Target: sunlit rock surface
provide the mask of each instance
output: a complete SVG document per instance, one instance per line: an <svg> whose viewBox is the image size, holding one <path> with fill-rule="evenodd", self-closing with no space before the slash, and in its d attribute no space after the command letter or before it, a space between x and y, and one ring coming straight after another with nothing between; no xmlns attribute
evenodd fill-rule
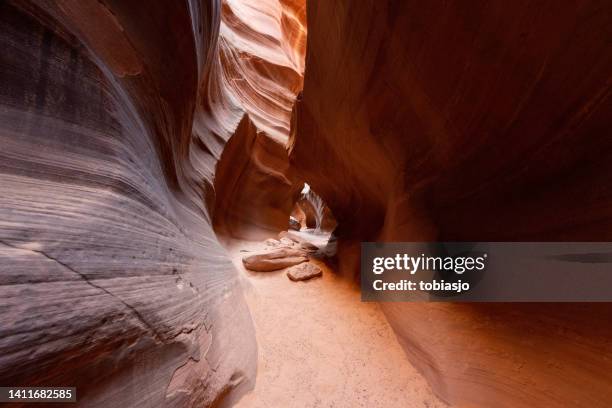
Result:
<svg viewBox="0 0 612 408"><path fill-rule="evenodd" d="M342 272L353 277L358 269L359 241L548 240L612 240L612 159L610 77L612 66L610 47L611 8L607 2L585 1L570 3L508 2L430 2L375 0L308 1L308 46L303 96L295 109L290 158L302 177L328 204L337 220L338 258ZM612 395L607 379L612 368L610 309L609 305L510 305L388 304L383 306L408 354L443 399L459 406L527 407L608 406Z"/></svg>
<svg viewBox="0 0 612 408"><path fill-rule="evenodd" d="M234 134L221 157L214 183L217 198L213 213L215 230L222 236L237 238L253 238L270 237L287 228L288 219L301 186L290 167L286 147L288 140L292 108L297 94L301 90L303 82L305 43L305 1L273 0L251 2L244 0L228 0L223 2L223 9L219 45L220 58L219 65L222 94L208 99L225 101L221 106L232 106L232 111L247 114L236 131L227 132ZM228 116L224 111L217 113L212 105L213 118Z"/></svg>

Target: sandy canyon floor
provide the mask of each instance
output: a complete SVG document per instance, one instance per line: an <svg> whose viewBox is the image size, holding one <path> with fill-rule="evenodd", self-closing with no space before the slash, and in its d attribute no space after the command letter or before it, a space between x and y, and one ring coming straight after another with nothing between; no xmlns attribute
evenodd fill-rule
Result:
<svg viewBox="0 0 612 408"><path fill-rule="evenodd" d="M254 390L244 396L236 406L241 408L316 407L429 407L429 408L446 406L435 397L427 383L407 359L377 303L361 303L358 288L335 276L321 261L312 260L324 270L323 277L304 282L292 282L287 278L285 270L270 272L250 272L243 267L241 259L247 252L263 250L266 245L262 242L235 241L228 247L234 262L243 275L247 299L256 329L258 346L258 371Z"/></svg>

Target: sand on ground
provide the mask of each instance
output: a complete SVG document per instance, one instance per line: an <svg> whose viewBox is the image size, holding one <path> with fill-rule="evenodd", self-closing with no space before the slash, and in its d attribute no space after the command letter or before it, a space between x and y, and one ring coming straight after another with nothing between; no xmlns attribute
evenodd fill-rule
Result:
<svg viewBox="0 0 612 408"><path fill-rule="evenodd" d="M424 379L409 362L377 303L361 302L358 287L332 274L322 262L312 260L324 269L323 277L304 282L291 282L286 275L286 270L271 272L249 272L243 266L241 260L246 253L240 250L258 251L265 248L265 244L260 242L234 241L228 249L236 266L243 275L246 288L245 293L255 326L258 345L258 370L254 389L239 400L236 407L245 408L289 408L332 407L345 408L366 407L370 408L385 407L442 407L447 406L437 399Z"/></svg>

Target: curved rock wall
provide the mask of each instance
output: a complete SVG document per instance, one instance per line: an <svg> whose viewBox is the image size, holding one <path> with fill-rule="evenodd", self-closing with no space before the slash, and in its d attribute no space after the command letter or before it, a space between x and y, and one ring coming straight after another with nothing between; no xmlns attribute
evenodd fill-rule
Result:
<svg viewBox="0 0 612 408"><path fill-rule="evenodd" d="M290 168L285 146L276 141L257 129L248 116L245 116L234 134L226 145L216 169L214 186L216 195L213 224L218 235L225 237L255 239L274 237L281 231L287 230L292 207L299 194L299 187L291 179L294 172Z"/></svg>
<svg viewBox="0 0 612 408"><path fill-rule="evenodd" d="M612 9L605 1L555 2L430 2L379 0L308 1L308 45L303 96L296 104L290 158L300 175L328 204L337 220L338 258L342 272L354 277L358 269L359 241L548 240L612 240L612 159L610 77L612 58L609 45ZM527 407L532 406L606 406L612 398L606 379L611 368L609 305L506 305L392 304L383 306L411 360L420 368L442 399L459 406Z"/></svg>
<svg viewBox="0 0 612 408"><path fill-rule="evenodd" d="M0 144L0 378L3 385L76 385L82 406L213 406L227 403L251 383L255 369L255 343L252 324L234 270L213 233L212 222L220 232L238 236L252 228L274 231L287 222L299 180L307 180L334 212L341 270L353 274L357 268L359 240L611 240L612 216L610 113L610 6L604 1L455 3L378 0L309 1L308 6L308 56L304 92L291 116L291 106L302 85L306 33L304 1L283 0L155 1L144 6L118 0L0 1ZM441 397L458 406L606 406L610 399L610 307L606 305L473 305L391 304L383 307L407 352ZM292 120L291 163L283 151Z"/></svg>
<svg viewBox="0 0 612 408"><path fill-rule="evenodd" d="M268 136L284 144L287 140L291 111L297 93L302 89L303 81L305 45L305 1L271 0L263 0L256 3L245 0L224 0L220 32L220 50L224 84L233 93L234 99L247 113L257 128Z"/></svg>
<svg viewBox="0 0 612 408"><path fill-rule="evenodd" d="M233 111L249 115L241 124L221 157L214 185L217 198L213 213L215 229L219 235L237 238L256 238L276 236L278 232L286 229L293 204L301 187L290 167L286 148L289 132L291 113L297 93L301 90L303 82L305 44L305 1L267 0L255 3L244 0L224 0L219 43L220 56L219 67L221 84L219 88L224 90L225 94L211 99L224 101L223 106L232 106Z"/></svg>
<svg viewBox="0 0 612 408"><path fill-rule="evenodd" d="M215 165L225 143L244 114L221 73L218 38L221 21L221 3L214 1L155 1L146 4L109 0L14 1L1 2L0 63L0 286L0 382L5 385L76 385L82 406L204 406L220 403L235 387L250 386L255 370L256 349L252 323L231 263L214 235L206 206L215 200L212 190Z"/></svg>

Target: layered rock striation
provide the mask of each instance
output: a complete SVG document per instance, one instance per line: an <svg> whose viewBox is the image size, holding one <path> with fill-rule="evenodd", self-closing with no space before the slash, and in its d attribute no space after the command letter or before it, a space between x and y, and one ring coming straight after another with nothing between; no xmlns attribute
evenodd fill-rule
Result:
<svg viewBox="0 0 612 408"><path fill-rule="evenodd" d="M277 148L287 136L293 95L301 88L305 34L303 3L271 0L254 9L239 1L156 1L145 4L112 0L10 1L0 3L0 46L0 212L0 383L13 386L60 385L77 386L79 403L88 406L206 406L226 403L252 384L255 371L256 348L251 319L243 299L236 272L216 238L211 223L215 205L215 170L223 150L242 120L254 133L264 132L268 139L258 140L244 156L226 159L251 175L250 163L257 162L269 146L272 157L287 161L286 150ZM218 191L230 212L235 196ZM288 204L282 229L284 230L292 204ZM268 183L264 176L246 184ZM290 182L280 194L292 194ZM264 200L258 207L281 204Z"/></svg>
<svg viewBox="0 0 612 408"><path fill-rule="evenodd" d="M340 272L355 277L360 241L543 240L612 240L612 166L610 73L612 67L610 5L595 0L572 3L500 2L463 3L368 0L308 1L308 35L303 0L154 1L145 5L116 0L0 1L0 295L0 381L4 386L75 385L83 406L220 406L232 403L254 381L256 349L252 323L234 269L215 234L243 239L284 230L304 180L308 182L334 213ZM392 304L382 306L407 353L442 399L457 406L607 406L612 397L609 385L612 311L608 305Z"/></svg>
<svg viewBox="0 0 612 408"><path fill-rule="evenodd" d="M242 115L246 114L237 130L228 133L234 134L220 159L214 186L217 198L213 213L215 230L223 237L252 239L273 236L286 228L293 205L301 188L301 184L290 166L286 149L289 133L291 113L294 101L303 84L305 44L305 1L269 0L254 3L243 0L228 0L223 2L219 46L220 88L225 93L209 100L224 100L222 106L232 106L232 110ZM226 112L216 113L216 103L212 108L213 117L227 117Z"/></svg>

